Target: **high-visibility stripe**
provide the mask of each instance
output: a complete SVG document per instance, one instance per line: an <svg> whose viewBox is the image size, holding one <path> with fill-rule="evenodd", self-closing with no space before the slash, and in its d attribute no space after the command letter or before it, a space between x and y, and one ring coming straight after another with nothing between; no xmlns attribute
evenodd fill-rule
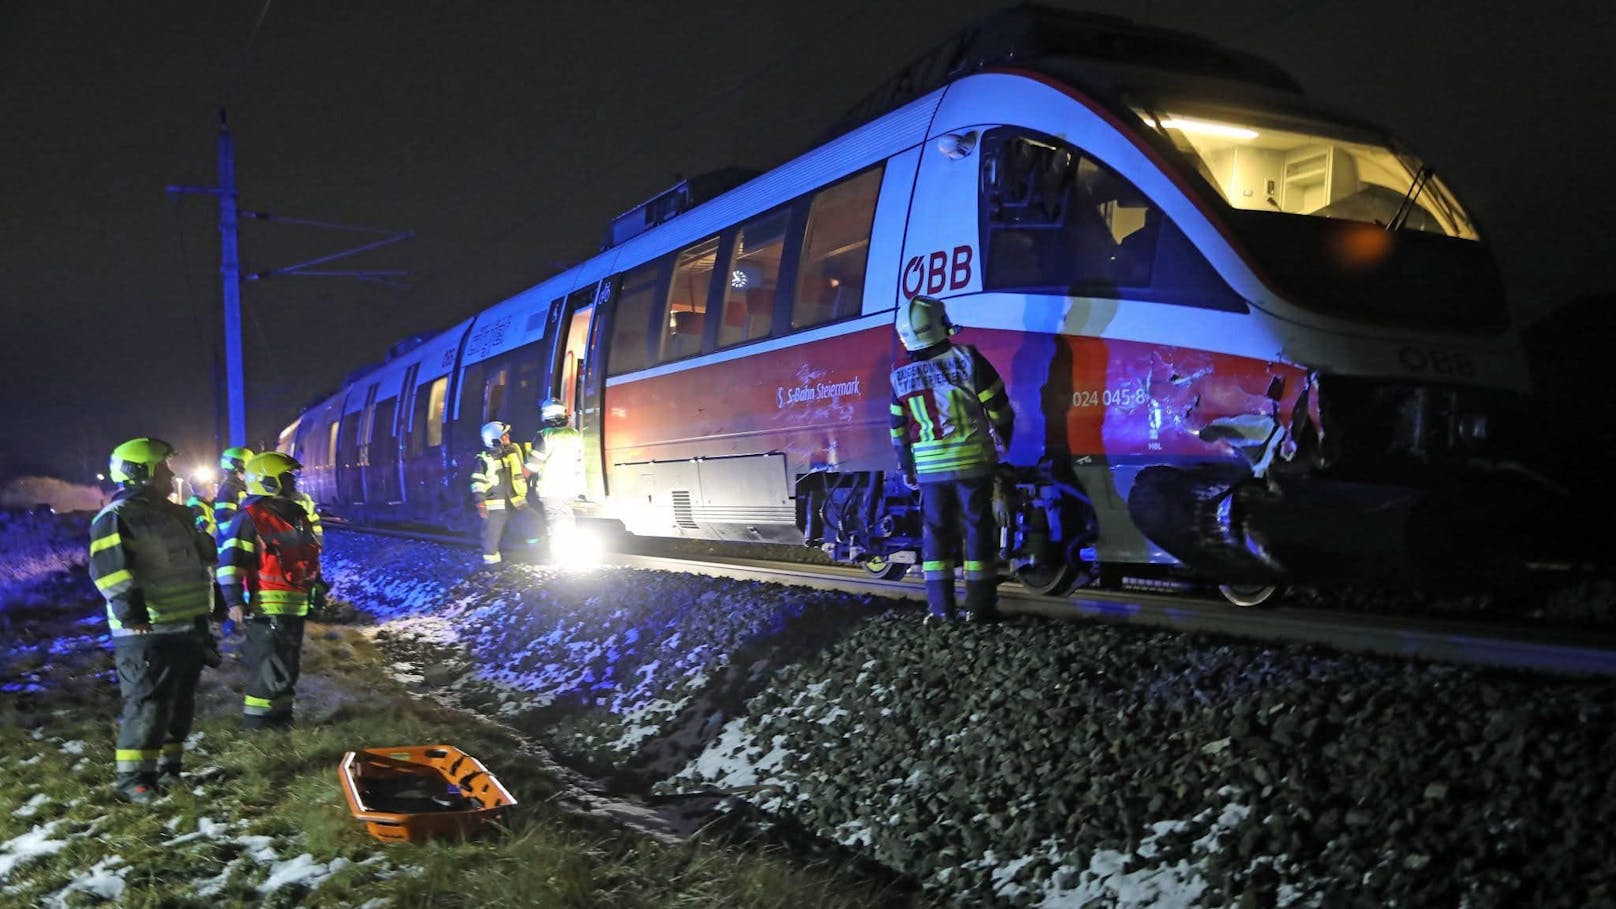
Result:
<svg viewBox="0 0 1616 909"><path fill-rule="evenodd" d="M953 560L924 560L922 564L923 571L928 572L951 570L954 566Z"/></svg>
<svg viewBox="0 0 1616 909"><path fill-rule="evenodd" d="M183 742L176 742L172 743L165 743L161 750L161 756L170 758L183 756L185 746Z"/></svg>
<svg viewBox="0 0 1616 909"><path fill-rule="evenodd" d="M115 532L105 537L92 541L89 552L92 556L104 550L122 544L121 534Z"/></svg>
<svg viewBox="0 0 1616 909"><path fill-rule="evenodd" d="M124 569L94 580L97 588L103 593L107 593L112 588L125 583L132 583L133 576L130 570Z"/></svg>
<svg viewBox="0 0 1616 909"><path fill-rule="evenodd" d="M230 565L221 565L215 569L215 577L221 581L227 578L234 578L242 574L244 570L242 567Z"/></svg>
<svg viewBox="0 0 1616 909"><path fill-rule="evenodd" d="M994 383L988 388L978 392L977 397L980 402L985 404L991 399L1004 391L1004 386L1002 380Z"/></svg>
<svg viewBox="0 0 1616 909"><path fill-rule="evenodd" d="M920 426L922 438L932 438L936 436L936 428L925 408L923 400L919 396L909 399L909 410L911 415Z"/></svg>
<svg viewBox="0 0 1616 909"><path fill-rule="evenodd" d="M225 541L220 547L220 549L238 549L248 553L252 553L257 551L255 543L250 540L243 539L239 537L234 537Z"/></svg>

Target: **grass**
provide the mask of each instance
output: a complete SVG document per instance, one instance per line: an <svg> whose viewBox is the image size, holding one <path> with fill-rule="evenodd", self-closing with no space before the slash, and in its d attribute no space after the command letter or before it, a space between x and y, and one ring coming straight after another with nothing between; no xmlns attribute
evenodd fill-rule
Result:
<svg viewBox="0 0 1616 909"><path fill-rule="evenodd" d="M332 907L700 906L819 907L910 905L917 897L828 862L813 863L767 847L744 848L699 838L670 844L560 806L564 784L542 768L518 734L473 716L418 701L387 675L388 658L354 628L310 624L306 638L304 680L299 689L299 727L289 732L247 734L238 730L241 671L233 663L204 673L199 699L199 740L188 756L189 784L148 809L119 803L111 795L113 734L119 704L108 651L82 636L76 648L51 647L52 642L94 633L104 627L85 623L101 609L81 569L59 589L78 592L76 603L14 602L6 608L10 629L21 641L7 642L0 682L12 683L0 710L0 905L92 905L100 898L80 890L92 868L123 875L120 905L138 907L254 905ZM488 764L519 800L506 828L483 840L380 845L348 814L334 769L343 753L356 747L451 742ZM314 887L292 884L261 893L264 882L304 854L331 873ZM59 849L17 861L16 841L43 823ZM175 844L174 839L223 823L229 829Z"/></svg>

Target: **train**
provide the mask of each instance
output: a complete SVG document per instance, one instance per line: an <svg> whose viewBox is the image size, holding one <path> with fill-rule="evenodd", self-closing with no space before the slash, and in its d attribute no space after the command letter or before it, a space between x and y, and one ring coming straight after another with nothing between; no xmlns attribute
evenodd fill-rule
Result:
<svg viewBox="0 0 1616 909"><path fill-rule="evenodd" d="M869 94L816 146L768 172L725 170L682 181L609 222L599 253L436 334L408 339L287 425L278 445L304 463L303 484L327 512L353 520L466 527L474 520L465 482L482 423L503 419L520 439L538 428L539 401L562 399L585 441L587 487L578 515L634 534L808 546L887 578L909 571L919 556L918 501L898 475L888 432L889 372L902 351L892 325L898 304L922 293L945 300L960 342L976 345L1003 375L1017 418L996 482L1002 570L1035 590L1058 593L1077 585L1214 586L1235 603L1258 604L1290 584L1485 576L1526 565L1546 503L1562 491L1532 469L1530 435L1519 430L1531 386L1493 251L1446 180L1384 129L1310 99L1278 65L1195 36L1122 19L1021 5L982 20L913 62Z"/></svg>

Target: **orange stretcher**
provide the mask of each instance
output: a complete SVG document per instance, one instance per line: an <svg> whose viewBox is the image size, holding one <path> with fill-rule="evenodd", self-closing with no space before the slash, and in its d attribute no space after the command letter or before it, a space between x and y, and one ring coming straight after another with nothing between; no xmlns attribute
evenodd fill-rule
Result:
<svg viewBox="0 0 1616 909"><path fill-rule="evenodd" d="M518 802L480 761L452 746L441 744L365 749L345 753L337 771L352 816L366 824L369 834L386 843L408 842L417 843L440 837L468 837L504 820L506 811Z"/></svg>

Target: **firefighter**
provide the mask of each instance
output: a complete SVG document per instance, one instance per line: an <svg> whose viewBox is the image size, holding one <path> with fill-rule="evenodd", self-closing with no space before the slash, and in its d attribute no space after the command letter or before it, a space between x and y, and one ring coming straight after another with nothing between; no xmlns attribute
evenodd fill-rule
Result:
<svg viewBox="0 0 1616 909"><path fill-rule="evenodd" d="M528 485L525 465L528 453L522 447L511 442L509 425L497 420L481 426L480 434L485 448L478 453L476 469L471 478L471 490L479 516L483 522L482 541L482 560L485 565L499 564L502 560L500 544L506 524L513 519L527 523L529 535L524 541L530 546L537 544L538 538L531 531L531 511L527 501Z"/></svg>
<svg viewBox="0 0 1616 909"><path fill-rule="evenodd" d="M256 454L246 447L235 446L223 450L220 460L221 478L217 486L213 502L214 518L217 526L221 528L234 516L247 493L243 478L246 465Z"/></svg>
<svg viewBox="0 0 1616 909"><path fill-rule="evenodd" d="M176 450L163 440L144 437L127 441L112 450L108 475L121 487L112 500L91 522L88 572L105 600L123 704L116 741L115 789L122 798L138 804L151 804L163 787L179 783L185 741L194 716L196 686L213 636L207 620L213 604L211 566L217 560L213 539L199 531L188 508L168 500L175 476L168 462Z"/></svg>
<svg viewBox="0 0 1616 909"><path fill-rule="evenodd" d="M217 525L211 492L213 491L211 483L206 481L193 481L191 494L187 498L185 503L192 513L197 528L213 539L217 533Z"/></svg>
<svg viewBox="0 0 1616 909"><path fill-rule="evenodd" d="M998 458L1011 436L1014 416L1002 380L988 360L971 345L954 345L948 338L958 330L949 320L943 301L919 295L898 309L894 325L910 360L892 370L891 436L906 486L920 491L923 517L922 557L930 621L956 619L954 576L957 557L962 555L966 586L966 618L981 621L997 617L997 530L993 512L993 477Z"/></svg>
<svg viewBox="0 0 1616 909"><path fill-rule="evenodd" d="M585 490L582 437L578 430L569 425L569 413L564 403L551 398L543 401L540 408L542 425L528 454L527 466L534 479L533 483L541 504L545 525L545 537L551 560L557 558L575 527L574 502L583 496Z"/></svg>
<svg viewBox="0 0 1616 909"><path fill-rule="evenodd" d="M243 660L247 673L243 704L243 729L286 728L293 724L295 686L298 680L305 618L312 604L328 588L321 577L319 544L307 512L298 500L297 475L303 465L283 452L272 451L254 456L246 465L244 479L247 496L234 517L221 528L217 575L231 619L246 629Z"/></svg>
<svg viewBox="0 0 1616 909"><path fill-rule="evenodd" d="M309 518L315 538L323 546L323 532L322 519L315 501L309 493L300 491L297 498L299 503L304 509Z"/></svg>

